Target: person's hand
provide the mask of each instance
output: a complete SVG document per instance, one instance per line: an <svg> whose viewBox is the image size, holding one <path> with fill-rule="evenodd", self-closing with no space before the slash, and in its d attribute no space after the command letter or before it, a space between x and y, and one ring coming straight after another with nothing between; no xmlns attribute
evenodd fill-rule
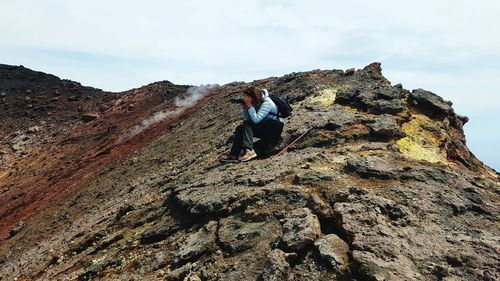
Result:
<svg viewBox="0 0 500 281"><path fill-rule="evenodd" d="M247 95L244 94L243 97L244 102L247 108L249 108L253 106L251 97Z"/></svg>

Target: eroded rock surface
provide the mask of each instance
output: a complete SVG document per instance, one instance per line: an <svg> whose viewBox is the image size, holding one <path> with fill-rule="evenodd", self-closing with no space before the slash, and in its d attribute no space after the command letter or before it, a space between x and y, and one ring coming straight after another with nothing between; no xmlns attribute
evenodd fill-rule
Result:
<svg viewBox="0 0 500 281"><path fill-rule="evenodd" d="M290 266L287 260L287 254L279 249L275 249L269 253L267 262L263 272L261 276L261 280L266 281L274 281L287 280L289 276Z"/></svg>
<svg viewBox="0 0 500 281"><path fill-rule="evenodd" d="M399 169L396 165L396 168L392 160L381 157L375 156L368 156L364 157L359 157L351 158L347 160L346 171L354 173L362 177L368 178L373 177L373 178L388 179L393 179L397 177Z"/></svg>
<svg viewBox="0 0 500 281"><path fill-rule="evenodd" d="M348 276L349 272L349 245L338 236L334 234L328 234L321 238L316 240L314 244L321 258L327 262L340 276Z"/></svg>
<svg viewBox="0 0 500 281"><path fill-rule="evenodd" d="M382 75L380 63L373 63L362 69L313 71L211 88L205 97L189 107L177 108L175 100L189 95L188 86L178 86L166 81L121 93L107 93L20 67L0 66L0 114L8 130L1 130L0 155L0 232L4 235L0 243L0 280L176 280L499 280L499 175L474 157L466 146L463 125L468 119L455 113L450 103L425 90L408 91L399 84L394 86ZM294 108L294 115L287 120L280 149L301 137L286 153L266 155L245 163L221 165L217 159L228 152L235 127L241 122L241 107L231 102L248 86L266 87L271 93L288 98ZM145 120L172 115L176 116L144 128ZM82 115L91 112L97 114L92 120L81 121Z"/></svg>
<svg viewBox="0 0 500 281"><path fill-rule="evenodd" d="M302 209L297 209L286 215L284 224L283 225L283 231L282 242L285 249L292 251L301 251L307 246L312 244L321 234L320 224L318 218L307 208L300 208Z"/></svg>

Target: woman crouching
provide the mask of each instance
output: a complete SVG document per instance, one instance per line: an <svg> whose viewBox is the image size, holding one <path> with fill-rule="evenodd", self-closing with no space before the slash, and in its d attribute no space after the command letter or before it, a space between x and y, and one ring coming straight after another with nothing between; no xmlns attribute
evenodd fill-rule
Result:
<svg viewBox="0 0 500 281"><path fill-rule="evenodd" d="M251 88L245 90L242 95L245 121L236 128L232 147L229 156L220 160L225 162L248 161L258 156L253 148L253 137L271 141L277 141L282 133L284 124L282 119L278 117L278 108L269 96L267 89Z"/></svg>

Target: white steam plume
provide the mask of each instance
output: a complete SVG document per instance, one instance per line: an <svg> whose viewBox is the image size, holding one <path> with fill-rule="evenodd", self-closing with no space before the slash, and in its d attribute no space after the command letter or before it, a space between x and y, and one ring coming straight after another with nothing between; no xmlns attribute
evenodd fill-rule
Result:
<svg viewBox="0 0 500 281"><path fill-rule="evenodd" d="M174 102L175 108L167 110L156 112L150 117L144 120L139 124L135 126L126 133L119 138L118 142L126 141L139 134L153 125L168 119L177 117L183 113L187 109L195 105L199 100L208 95L211 91L220 86L217 84L209 84L207 85L193 86L187 89L187 95L180 97L176 97Z"/></svg>

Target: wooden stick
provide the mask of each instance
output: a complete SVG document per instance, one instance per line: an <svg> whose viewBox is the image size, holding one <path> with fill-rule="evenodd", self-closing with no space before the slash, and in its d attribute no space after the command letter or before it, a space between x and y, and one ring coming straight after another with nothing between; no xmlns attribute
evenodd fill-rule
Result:
<svg viewBox="0 0 500 281"><path fill-rule="evenodd" d="M304 133L302 134L292 142L284 148L277 154L273 157L273 158L277 157L282 154L290 147L303 137L310 131L312 130L310 129L308 130Z"/></svg>

